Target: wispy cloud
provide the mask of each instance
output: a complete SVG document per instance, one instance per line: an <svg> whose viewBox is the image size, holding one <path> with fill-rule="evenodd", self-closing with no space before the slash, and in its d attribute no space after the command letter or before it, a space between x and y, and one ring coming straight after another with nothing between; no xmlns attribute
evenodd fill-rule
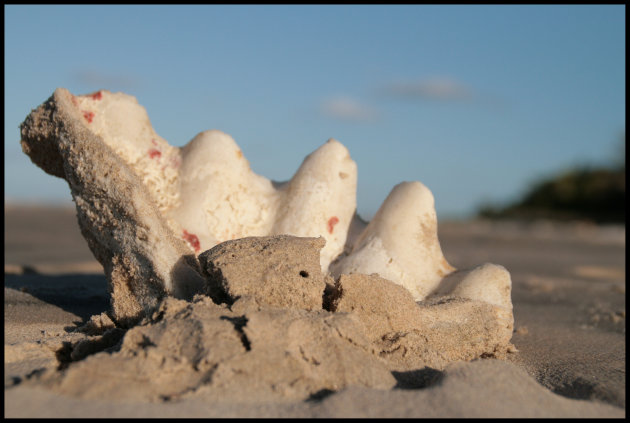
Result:
<svg viewBox="0 0 630 423"><path fill-rule="evenodd" d="M423 80L396 82L390 84L386 86L385 91L389 94L413 98L430 100L453 101L470 100L476 97L476 93L468 86L453 79L444 77L436 77Z"/></svg>
<svg viewBox="0 0 630 423"><path fill-rule="evenodd" d="M373 121L377 119L379 115L376 109L361 103L356 100L346 96L337 96L323 101L320 107L320 110L323 115L339 120L363 122Z"/></svg>
<svg viewBox="0 0 630 423"><path fill-rule="evenodd" d="M95 89L128 89L136 87L139 83L138 79L130 75L120 74L110 74L94 70L85 69L74 72L73 77L80 83Z"/></svg>

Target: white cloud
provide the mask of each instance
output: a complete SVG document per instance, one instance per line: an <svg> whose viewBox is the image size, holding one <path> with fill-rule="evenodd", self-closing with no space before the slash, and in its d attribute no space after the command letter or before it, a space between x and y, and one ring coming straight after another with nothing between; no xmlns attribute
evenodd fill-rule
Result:
<svg viewBox="0 0 630 423"><path fill-rule="evenodd" d="M322 114L335 119L350 121L374 121L378 116L378 112L373 108L363 104L347 96L338 96L324 101L321 105L321 110Z"/></svg>
<svg viewBox="0 0 630 423"><path fill-rule="evenodd" d="M386 90L391 94L422 99L437 100L467 100L472 99L475 95L472 89L464 84L449 78L443 77L438 77L416 81L398 82L390 84Z"/></svg>

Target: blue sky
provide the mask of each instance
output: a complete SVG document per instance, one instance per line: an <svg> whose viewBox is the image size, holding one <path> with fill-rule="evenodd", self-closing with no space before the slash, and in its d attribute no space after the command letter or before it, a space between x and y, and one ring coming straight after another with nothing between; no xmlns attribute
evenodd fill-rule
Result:
<svg viewBox="0 0 630 423"><path fill-rule="evenodd" d="M274 180L289 180L306 156L331 137L345 144L358 166L358 212L369 219L394 186L404 180L420 180L432 190L440 217L468 217L485 201L501 203L517 198L535 181L577 164L602 164L614 159L625 124L625 5L407 6L213 6L79 6L5 5L5 201L33 201L72 204L66 181L45 174L20 151L18 127L30 111L47 99L58 86L79 95L103 89L132 93L147 110L155 130L173 145L182 146L204 129L219 129L233 136L256 172Z"/></svg>

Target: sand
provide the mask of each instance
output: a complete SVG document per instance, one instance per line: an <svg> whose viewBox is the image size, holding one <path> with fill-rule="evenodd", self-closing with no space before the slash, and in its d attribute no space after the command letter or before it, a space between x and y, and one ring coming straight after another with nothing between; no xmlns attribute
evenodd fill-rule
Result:
<svg viewBox="0 0 630 423"><path fill-rule="evenodd" d="M94 260L78 228L74 210L46 207L5 206L5 417L625 417L625 227L600 227L587 225L539 223L529 224L474 222L440 223L439 236L447 260L461 269L486 261L501 264L511 272L513 285L514 331L511 341L520 352L507 355L505 359L484 359L453 363L440 370L429 367L390 373L375 373L375 387L349 386L336 391L324 390L306 400L284 399L230 390L229 385L209 396L203 392L155 401L146 399L141 387L123 398L115 399L64 392L40 374L58 374L57 368L84 365L97 356L90 356L90 348L102 349L117 342L119 333L109 330L106 319L84 326L91 316L97 316L108 309L107 281L99 264ZM92 342L71 353L87 359L70 363L68 344L84 338L89 331ZM85 386L112 383L110 373L94 373ZM125 367L133 361L117 357Z"/></svg>

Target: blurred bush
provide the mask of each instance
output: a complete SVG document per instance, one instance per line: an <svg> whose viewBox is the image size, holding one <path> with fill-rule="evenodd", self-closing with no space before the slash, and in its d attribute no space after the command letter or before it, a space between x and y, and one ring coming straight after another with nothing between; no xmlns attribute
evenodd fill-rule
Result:
<svg viewBox="0 0 630 423"><path fill-rule="evenodd" d="M585 220L597 223L625 223L625 135L623 141L623 147L624 155L615 157L614 164L609 167L592 168L588 166L580 167L539 182L532 186L521 200L505 207L497 207L489 205L482 206L478 213L479 217L495 219L506 218L524 220L543 219L566 220Z"/></svg>

